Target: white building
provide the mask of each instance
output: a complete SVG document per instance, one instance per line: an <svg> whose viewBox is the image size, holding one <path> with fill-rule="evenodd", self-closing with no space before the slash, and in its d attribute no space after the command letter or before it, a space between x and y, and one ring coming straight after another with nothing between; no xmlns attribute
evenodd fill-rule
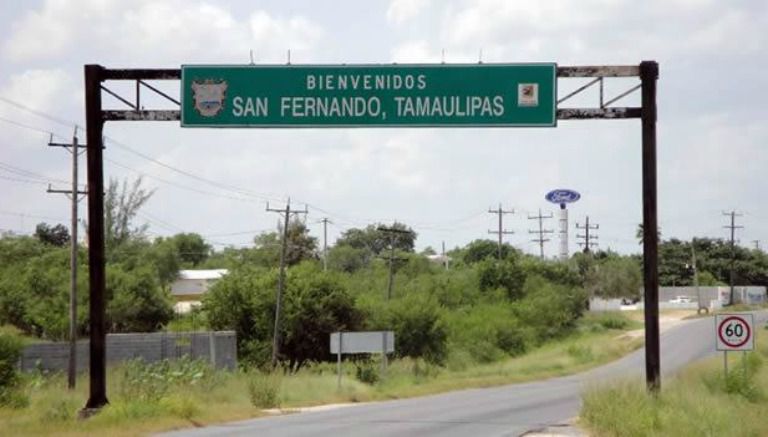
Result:
<svg viewBox="0 0 768 437"><path fill-rule="evenodd" d="M228 273L228 269L215 269L213 270L180 270L177 279L171 286L171 293L176 301L174 308L177 313L188 313L193 307L201 305L202 297L216 281Z"/></svg>

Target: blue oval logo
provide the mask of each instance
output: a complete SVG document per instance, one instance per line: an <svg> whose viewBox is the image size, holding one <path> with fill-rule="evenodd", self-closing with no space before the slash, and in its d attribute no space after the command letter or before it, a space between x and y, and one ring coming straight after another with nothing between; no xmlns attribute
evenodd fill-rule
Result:
<svg viewBox="0 0 768 437"><path fill-rule="evenodd" d="M578 201L580 198L580 194L574 190L562 189L555 189L546 194L545 199L552 203L559 204L572 203Z"/></svg>

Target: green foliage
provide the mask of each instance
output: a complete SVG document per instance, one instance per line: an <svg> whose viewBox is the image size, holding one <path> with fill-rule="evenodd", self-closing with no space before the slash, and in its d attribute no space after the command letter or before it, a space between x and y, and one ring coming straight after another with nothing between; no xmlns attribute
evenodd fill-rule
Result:
<svg viewBox="0 0 768 437"><path fill-rule="evenodd" d="M393 243L396 250L413 253L417 234L411 228L404 224L396 222L390 226L381 224L372 224L363 229L353 228L347 230L337 239L336 246L348 246L357 249L362 249L369 252L373 255L379 255ZM395 229L404 232L390 233L379 230L379 228L385 226L388 228Z"/></svg>
<svg viewBox="0 0 768 437"><path fill-rule="evenodd" d="M686 286L693 285L692 253L694 249L696 254L700 285L719 285L728 283L730 279L731 255L731 249L730 242L721 239L697 238L691 242L672 239L662 242L659 247L659 267L660 285L665 286ZM735 279L737 284L759 285L768 286L768 255L764 252L757 250L751 250L735 245L733 249Z"/></svg>
<svg viewBox="0 0 768 437"><path fill-rule="evenodd" d="M490 240L475 240L470 243L461 251L460 258L464 263L469 265L490 259L494 259L498 260L499 248L498 243ZM519 252L510 245L505 243L501 248L501 259L506 259L511 256L516 256Z"/></svg>
<svg viewBox="0 0 768 437"><path fill-rule="evenodd" d="M357 248L347 245L336 245L328 250L328 268L332 270L348 273L353 273L358 271L363 268L368 266L371 260L372 253L364 248Z"/></svg>
<svg viewBox="0 0 768 437"><path fill-rule="evenodd" d="M205 261L209 256L212 249L199 234L193 233L181 233L168 238L176 250L182 262L188 267L196 267Z"/></svg>
<svg viewBox="0 0 768 437"><path fill-rule="evenodd" d="M595 358L590 346L576 345L575 344L568 347L567 350L568 355L574 359L576 363L581 364L592 362Z"/></svg>
<svg viewBox="0 0 768 437"><path fill-rule="evenodd" d="M215 384L215 373L206 362L185 358L172 361L166 360L150 363L145 362L141 359L136 359L125 362L122 367L122 374L120 379L119 394L125 399L144 402L156 402L163 398L174 388L196 386L210 386Z"/></svg>
<svg viewBox="0 0 768 437"><path fill-rule="evenodd" d="M275 408L280 406L280 397L281 377L276 373L271 373L253 372L250 376L248 383L248 391L250 400L252 405L258 408Z"/></svg>
<svg viewBox="0 0 768 437"><path fill-rule="evenodd" d="M332 273L322 273L314 263L305 263L291 269L288 274L283 298L281 331L280 358L285 360L293 371L298 370L307 360L321 360L329 358L329 334L341 330L355 330L361 326L363 315L355 306L354 301L344 288L339 277ZM276 283L276 272L250 268L243 268L231 272L215 284L205 298L203 304L213 329L235 329L243 358L257 365L264 365L269 356L267 352L271 344L274 322Z"/></svg>
<svg viewBox="0 0 768 437"><path fill-rule="evenodd" d="M31 257L9 260L10 264L0 265L0 324L12 324L25 333L53 340L66 338L68 327L67 311L69 298L69 250L48 245L42 245L34 240L23 238L17 240L3 237L0 241L0 251L5 247L19 254L26 252ZM87 277L79 277L79 285L86 289ZM79 295L80 305L87 306L87 296ZM85 318L78 320L79 327L84 327ZM79 270L84 274L84 266ZM37 252L41 247L43 251Z"/></svg>
<svg viewBox="0 0 768 437"><path fill-rule="evenodd" d="M533 338L541 342L564 335L573 329L584 310L585 295L584 290L551 283L538 276L529 276L526 281L523 292L525 297L514 305L513 312L523 325L531 330Z"/></svg>
<svg viewBox="0 0 768 437"><path fill-rule="evenodd" d="M598 264L596 268L596 273L590 289L593 295L605 298L639 298L642 285L641 268L633 259L629 258L611 257Z"/></svg>
<svg viewBox="0 0 768 437"><path fill-rule="evenodd" d="M373 385L377 383L380 379L379 372L376 366L369 360L363 360L356 363L355 370L355 377L357 380L366 384Z"/></svg>
<svg viewBox="0 0 768 437"><path fill-rule="evenodd" d="M170 321L173 316L172 300L168 291L161 288L156 275L149 266L140 267L130 272L125 271L120 266L108 266L106 288L109 299L107 307L107 319L112 331L117 332L149 332L157 330Z"/></svg>
<svg viewBox="0 0 768 437"><path fill-rule="evenodd" d="M728 378L723 377L722 357L717 357L691 365L679 372L676 377L668 379L657 396L649 396L644 384L628 382L593 388L585 393L580 414L581 421L588 429L590 435L621 436L657 436L704 435L731 436L735 437L764 435L768 422L765 412L768 399L765 395L768 385L768 377L758 353L749 353L746 373L743 369L740 357L731 361ZM758 348L763 348L766 343L758 339Z"/></svg>
<svg viewBox="0 0 768 437"><path fill-rule="evenodd" d="M523 286L526 280L526 274L517 261L516 257L511 257L501 261L487 259L478 263L479 281L479 287L481 291L486 291L500 289L504 290L507 296L511 300L517 300L522 298L524 294L524 290Z"/></svg>
<svg viewBox="0 0 768 437"><path fill-rule="evenodd" d="M466 351L470 359L475 362L484 363L496 361L507 356L516 356L525 352L528 348L530 332L521 326L513 312L513 306L508 303L503 302L490 304L481 304L456 312L448 313L445 317L451 343L451 349L455 351Z"/></svg>
<svg viewBox="0 0 768 437"><path fill-rule="evenodd" d="M105 245L108 253L131 240L143 238L148 226L144 225L135 226L133 222L138 212L154 194L154 190L148 190L142 187L143 179L140 177L129 184L127 179L123 180L122 185L115 179L110 179L106 191L104 199L105 229Z"/></svg>
<svg viewBox="0 0 768 437"><path fill-rule="evenodd" d="M18 407L20 403L23 404L23 396L18 392L19 376L17 370L17 364L21 354L23 346L21 340L14 336L0 332L0 406L5 405L14 407Z"/></svg>
<svg viewBox="0 0 768 437"><path fill-rule="evenodd" d="M70 240L69 230L63 224L58 224L51 226L45 223L40 223L36 225L35 233L35 237L42 243L60 247L65 246Z"/></svg>
<svg viewBox="0 0 768 437"><path fill-rule="evenodd" d="M722 392L732 395L740 396L750 402L755 403L761 402L767 399L764 389L757 384L756 377L763 365L763 359L757 354L753 353L749 353L734 366L730 368L727 375L719 371L704 376L703 382L712 393Z"/></svg>
<svg viewBox="0 0 768 437"><path fill-rule="evenodd" d="M412 295L392 302L384 311L385 315L378 328L383 329L391 329L395 331L396 345L396 355L403 357L422 358L431 363L443 363L447 353L447 331L440 316L439 307L435 300L424 296Z"/></svg>

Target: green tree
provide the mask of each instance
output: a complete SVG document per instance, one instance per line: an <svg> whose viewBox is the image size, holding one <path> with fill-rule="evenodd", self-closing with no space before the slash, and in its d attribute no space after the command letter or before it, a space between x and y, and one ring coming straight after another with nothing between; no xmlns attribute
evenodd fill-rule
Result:
<svg viewBox="0 0 768 437"><path fill-rule="evenodd" d="M111 332L150 332L159 329L170 321L173 316L173 308L172 299L168 291L161 287L156 274L150 266L143 266L127 272L118 266L108 266L106 290L108 296L107 311L106 315Z"/></svg>
<svg viewBox="0 0 768 437"><path fill-rule="evenodd" d="M328 250L328 266L331 270L349 273L353 273L367 266L370 261L370 252L366 249L353 247L346 245L336 245Z"/></svg>
<svg viewBox="0 0 768 437"><path fill-rule="evenodd" d="M142 239L149 225L136 226L133 222L138 212L154 194L154 190L148 190L142 187L142 179L141 177L129 183L127 179L122 181L122 186L117 179L110 179L104 198L105 225L105 245L108 251L113 249L133 238Z"/></svg>
<svg viewBox="0 0 768 437"><path fill-rule="evenodd" d="M359 328L363 316L356 308L353 300L345 290L339 277L331 273L324 273L313 263L304 263L288 270L283 306L281 329L280 359L292 370L297 370L309 360L329 359L329 334L341 329L352 330ZM237 333L238 343L246 361L262 366L269 363L274 322L276 271L249 267L232 271L216 283L204 298L203 305L213 329L234 329Z"/></svg>
<svg viewBox="0 0 768 437"><path fill-rule="evenodd" d="M596 279L592 285L591 294L605 298L640 298L640 290L643 284L640 266L633 259L626 257L612 257L597 265L596 272Z"/></svg>
<svg viewBox="0 0 768 437"><path fill-rule="evenodd" d="M396 355L422 359L435 364L442 364L447 356L447 342L448 336L446 328L440 316L439 305L435 300L423 295L413 294L393 301L383 309L379 310L385 315L374 327L375 329L390 330L395 331L396 345Z"/></svg>
<svg viewBox="0 0 768 437"><path fill-rule="evenodd" d="M463 250L463 254L462 259L465 264L474 264L489 259L498 259L499 247L497 242L485 239L471 241ZM505 259L511 256L518 256L519 252L508 244L504 243L501 248L502 259Z"/></svg>
<svg viewBox="0 0 768 437"><path fill-rule="evenodd" d="M196 233L180 233L170 237L170 240L175 247L179 255L180 260L185 266L192 267L197 267L207 259L212 251L212 247L206 243L202 236Z"/></svg>
<svg viewBox="0 0 768 437"><path fill-rule="evenodd" d="M510 300L516 300L522 298L524 294L524 284L526 279L526 275L516 258L509 258L502 261L487 259L481 262L477 265L479 277L479 287L481 291L487 291L491 290L502 289Z"/></svg>
<svg viewBox="0 0 768 437"><path fill-rule="evenodd" d="M70 239L68 228L61 224L50 226L43 222L36 225L35 237L43 243L61 247L69 243Z"/></svg>
<svg viewBox="0 0 768 437"><path fill-rule="evenodd" d="M365 229L352 228L345 231L336 242L336 246L349 246L358 249L364 249L369 251L374 255L378 255L386 249L390 248L390 244L393 243L396 250L407 252L413 252L417 235L412 229L403 223L395 222L391 226L380 224L368 225ZM390 233L380 230L381 226L397 230L403 232Z"/></svg>
<svg viewBox="0 0 768 437"><path fill-rule="evenodd" d="M290 266L299 264L301 262L307 260L316 259L317 245L317 239L309 235L309 228L300 220L296 218L289 222L287 236L286 259L286 264ZM279 232L282 232L282 227L279 227Z"/></svg>

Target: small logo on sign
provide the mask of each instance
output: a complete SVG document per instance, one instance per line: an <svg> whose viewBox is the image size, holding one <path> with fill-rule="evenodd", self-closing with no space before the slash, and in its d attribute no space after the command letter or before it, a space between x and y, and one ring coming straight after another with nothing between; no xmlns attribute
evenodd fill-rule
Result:
<svg viewBox="0 0 768 437"><path fill-rule="evenodd" d="M518 106L538 106L539 102L539 88L538 84L526 84L522 83L518 85Z"/></svg>
<svg viewBox="0 0 768 437"><path fill-rule="evenodd" d="M191 85L193 92L193 97L195 104L195 108L199 114L205 117L215 117L224 107L224 102L228 85L225 80L215 81L211 79L207 79L201 82L193 81Z"/></svg>

